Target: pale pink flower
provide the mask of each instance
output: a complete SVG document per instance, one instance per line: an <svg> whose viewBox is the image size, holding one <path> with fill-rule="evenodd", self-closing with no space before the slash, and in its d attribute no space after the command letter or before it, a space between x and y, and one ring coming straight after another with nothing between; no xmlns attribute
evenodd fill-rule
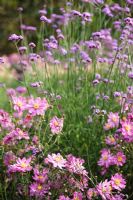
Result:
<svg viewBox="0 0 133 200"><path fill-rule="evenodd" d="M16 139L20 140L23 139L29 140L30 139L28 133L23 131L19 128L17 128L13 131L15 131Z"/></svg>
<svg viewBox="0 0 133 200"><path fill-rule="evenodd" d="M97 186L96 188L98 193L102 198L104 200L108 200L106 199L110 200L111 198L112 189L111 184L108 180L103 181L105 182L100 182Z"/></svg>
<svg viewBox="0 0 133 200"><path fill-rule="evenodd" d="M26 110L26 99L25 98L20 96L20 97L13 96L12 99L13 107L15 111L20 112L24 112L22 111Z"/></svg>
<svg viewBox="0 0 133 200"><path fill-rule="evenodd" d="M118 127L119 123L119 117L118 113L116 113L110 112L108 116L108 124L109 122L112 126L112 128L117 127Z"/></svg>
<svg viewBox="0 0 133 200"><path fill-rule="evenodd" d="M58 134L62 131L63 127L63 120L64 122L63 118L59 118L57 116L53 117L50 121L50 125L51 131L53 134Z"/></svg>
<svg viewBox="0 0 133 200"><path fill-rule="evenodd" d="M53 164L54 169L55 168L59 168L61 169L64 168L66 165L66 159L64 159L60 153L56 153L58 154L47 155L49 156L45 159L45 163L49 164L49 163Z"/></svg>
<svg viewBox="0 0 133 200"><path fill-rule="evenodd" d="M44 115L46 110L47 110L49 106L47 100L45 98L41 99L42 98L38 97L35 99L33 98L29 99L27 108L29 112L29 114L33 116L40 115Z"/></svg>
<svg viewBox="0 0 133 200"><path fill-rule="evenodd" d="M109 130L113 128L117 128L119 125L119 117L118 113L116 113L110 112L108 116L108 119L106 124L105 122L104 128L105 130Z"/></svg>

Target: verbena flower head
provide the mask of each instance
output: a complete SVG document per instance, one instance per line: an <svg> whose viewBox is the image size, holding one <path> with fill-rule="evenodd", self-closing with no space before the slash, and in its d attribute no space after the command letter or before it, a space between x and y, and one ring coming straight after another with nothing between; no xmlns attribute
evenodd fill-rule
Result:
<svg viewBox="0 0 133 200"><path fill-rule="evenodd" d="M133 5L133 0L126 0L127 3L131 5Z"/></svg>
<svg viewBox="0 0 133 200"><path fill-rule="evenodd" d="M31 161L31 158L25 159L27 158L21 158L23 159L19 158L16 160L16 163L12 165L11 166L10 164L8 168L10 173L20 172L24 172L22 173L27 172L32 170L32 166L30 165Z"/></svg>
<svg viewBox="0 0 133 200"><path fill-rule="evenodd" d="M54 117L50 120L50 127L51 131L53 134L57 134L61 133L61 132L63 128L63 123L64 119L63 118L59 118L56 116Z"/></svg>
<svg viewBox="0 0 133 200"><path fill-rule="evenodd" d="M15 34L13 34L9 37L9 41L18 42L16 41L23 40L23 38L20 34L19 36Z"/></svg>
<svg viewBox="0 0 133 200"><path fill-rule="evenodd" d="M47 155L49 156L45 159L45 163L50 164L52 164L54 168L58 168L62 169L62 168L66 167L66 159L64 159L60 153L56 153L58 154Z"/></svg>
<svg viewBox="0 0 133 200"><path fill-rule="evenodd" d="M27 88L25 87L19 86L16 88L16 92L19 94L25 94L27 92Z"/></svg>
<svg viewBox="0 0 133 200"><path fill-rule="evenodd" d="M117 190L120 191L124 189L125 189L126 185L126 182L122 175L123 174L120 174L116 173L115 175L111 177L111 182L112 188Z"/></svg>
<svg viewBox="0 0 133 200"><path fill-rule="evenodd" d="M46 17L47 16L42 15L40 18L40 21L48 23L51 23L51 20Z"/></svg>

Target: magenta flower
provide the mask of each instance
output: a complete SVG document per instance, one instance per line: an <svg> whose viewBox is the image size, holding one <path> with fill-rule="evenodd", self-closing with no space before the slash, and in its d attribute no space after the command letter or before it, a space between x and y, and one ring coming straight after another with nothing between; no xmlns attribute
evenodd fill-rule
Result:
<svg viewBox="0 0 133 200"><path fill-rule="evenodd" d="M75 192L74 191L72 200L82 200L83 198L83 196L81 192Z"/></svg>
<svg viewBox="0 0 133 200"><path fill-rule="evenodd" d="M103 181L105 182L100 182L97 186L96 188L98 193L102 198L103 200L107 200L108 198L108 200L111 199L111 194L112 190L111 183L107 180Z"/></svg>
<svg viewBox="0 0 133 200"><path fill-rule="evenodd" d="M120 191L126 187L126 182L124 178L123 179L122 174L120 174L116 173L115 175L111 177L111 182L112 188Z"/></svg>
<svg viewBox="0 0 133 200"><path fill-rule="evenodd" d="M41 99L40 97L35 98L37 99L32 98L29 100L28 105L27 107L30 114L30 115L34 116L39 115L44 115L45 111L47 110L49 106L47 100L45 98Z"/></svg>
<svg viewBox="0 0 133 200"><path fill-rule="evenodd" d="M45 163L47 164L51 163L49 164L53 164L53 167L56 168L60 168L61 169L65 167L66 165L66 159L64 159L60 153L56 153L58 154L47 155L49 156L45 159Z"/></svg>
<svg viewBox="0 0 133 200"><path fill-rule="evenodd" d="M34 170L34 174L33 178L37 183L41 183L42 185L46 180L47 182L48 176L48 170L46 169L44 169L40 172L36 167Z"/></svg>
<svg viewBox="0 0 133 200"><path fill-rule="evenodd" d="M70 200L70 198L68 197L64 197L66 196L62 195L58 197L60 198L57 200Z"/></svg>
<svg viewBox="0 0 133 200"><path fill-rule="evenodd" d="M73 199L71 200L83 200L83 196L81 192L74 192L73 197Z"/></svg>
<svg viewBox="0 0 133 200"><path fill-rule="evenodd" d="M9 133L4 137L2 142L4 145L15 144L16 140L16 132L14 130Z"/></svg>
<svg viewBox="0 0 133 200"><path fill-rule="evenodd" d="M5 129L10 131L11 130L14 128L14 124L13 124L11 119L8 113L1 109L0 110L0 122L1 128Z"/></svg>
<svg viewBox="0 0 133 200"><path fill-rule="evenodd" d="M101 152L101 157L98 162L98 165L103 167L107 168L112 165L114 164L114 157L111 153L110 150L106 149L102 149Z"/></svg>
<svg viewBox="0 0 133 200"><path fill-rule="evenodd" d="M8 151L10 152L5 153L4 158L4 165L7 166L12 164L16 159L16 157L12 151Z"/></svg>
<svg viewBox="0 0 133 200"><path fill-rule="evenodd" d="M30 139L28 133L23 131L19 128L17 128L13 131L15 131L16 138L19 140L24 139L29 140Z"/></svg>
<svg viewBox="0 0 133 200"><path fill-rule="evenodd" d="M116 141L115 137L111 136L107 136L105 140L106 144L109 145L116 145L117 142Z"/></svg>
<svg viewBox="0 0 133 200"><path fill-rule="evenodd" d="M70 155L67 156L67 160L66 167L69 171L69 172L83 175L87 175L87 170L86 172L84 165L83 167L84 161L85 160L78 158L77 158L70 154Z"/></svg>
<svg viewBox="0 0 133 200"><path fill-rule="evenodd" d="M40 198L39 199L44 197L47 192L48 194L48 189L49 189L48 185L41 184L36 182L35 182L31 184L30 187L30 196L35 196L36 198Z"/></svg>
<svg viewBox="0 0 133 200"><path fill-rule="evenodd" d="M98 193L97 195L97 190L94 188L89 188L87 192L87 196L88 200L92 200L94 198L92 197L97 197Z"/></svg>
<svg viewBox="0 0 133 200"><path fill-rule="evenodd" d="M16 160L16 163L12 165L9 165L9 172L11 173L20 172L24 172L22 173L27 172L32 170L31 164L30 166L31 160L31 158L25 159L27 158L21 158L23 159L19 158Z"/></svg>
<svg viewBox="0 0 133 200"><path fill-rule="evenodd" d="M126 157L123 152L119 152L114 156L115 160L115 164L118 166L123 166L123 163L124 165L126 161Z"/></svg>
<svg viewBox="0 0 133 200"><path fill-rule="evenodd" d="M50 120L50 124L51 132L54 134L58 134L62 131L63 127L63 121L64 121L62 117L61 119L56 116L54 117Z"/></svg>

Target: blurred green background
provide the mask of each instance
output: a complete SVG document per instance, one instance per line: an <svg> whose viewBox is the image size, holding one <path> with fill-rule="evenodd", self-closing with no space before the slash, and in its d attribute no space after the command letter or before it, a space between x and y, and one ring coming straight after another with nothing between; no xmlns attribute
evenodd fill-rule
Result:
<svg viewBox="0 0 133 200"><path fill-rule="evenodd" d="M58 8L66 4L67 1L65 0L0 0L0 56L4 54L9 54L13 52L14 51L13 46L12 44L8 42L8 38L10 34L15 33L19 33L19 15L17 9L18 7L22 7L24 8L23 15L23 23L27 25L36 26L38 27L40 25L39 21L39 17L38 10L41 9L46 5L47 9L51 10L51 6L54 10L54 12L58 13ZM77 5L81 3L81 1L79 0L70 0L73 2ZM118 0L108 0L104 2L108 2L121 2ZM123 2L124 2L124 0L120 1Z"/></svg>

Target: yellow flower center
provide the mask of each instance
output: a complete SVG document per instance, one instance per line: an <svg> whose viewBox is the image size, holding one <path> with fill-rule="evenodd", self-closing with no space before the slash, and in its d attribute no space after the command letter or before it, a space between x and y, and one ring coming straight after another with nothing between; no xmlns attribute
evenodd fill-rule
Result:
<svg viewBox="0 0 133 200"><path fill-rule="evenodd" d="M21 166L22 168L26 168L27 166L27 164L26 163L22 163Z"/></svg>
<svg viewBox="0 0 133 200"><path fill-rule="evenodd" d="M106 123L108 124L105 124L105 127L108 129L111 127L110 124Z"/></svg>
<svg viewBox="0 0 133 200"><path fill-rule="evenodd" d="M37 190L39 190L43 189L42 188L41 184L40 186L39 184L37 188L39 189Z"/></svg>
<svg viewBox="0 0 133 200"><path fill-rule="evenodd" d="M20 130L19 133L19 135L23 136L21 135L23 135L23 131Z"/></svg>
<svg viewBox="0 0 133 200"><path fill-rule="evenodd" d="M54 159L58 162L60 162L62 159L62 157L60 156L58 156Z"/></svg>
<svg viewBox="0 0 133 200"><path fill-rule="evenodd" d="M108 158L108 156L106 154L104 157L103 155L103 160L105 160L105 162Z"/></svg>
<svg viewBox="0 0 133 200"><path fill-rule="evenodd" d="M131 126L129 125L125 125L126 132L127 130L129 132L131 130Z"/></svg>
<svg viewBox="0 0 133 200"><path fill-rule="evenodd" d="M74 200L79 200L79 198L77 197L75 197Z"/></svg>
<svg viewBox="0 0 133 200"><path fill-rule="evenodd" d="M40 179L42 179L44 177L40 175L40 176L37 177Z"/></svg>
<svg viewBox="0 0 133 200"><path fill-rule="evenodd" d="M106 192L106 188L104 186L102 189L103 194L104 193Z"/></svg>
<svg viewBox="0 0 133 200"><path fill-rule="evenodd" d="M22 107L22 102L18 101L20 102L17 102L17 106L20 107Z"/></svg>
<svg viewBox="0 0 133 200"><path fill-rule="evenodd" d="M38 109L39 108L39 104L35 103L34 105L34 109Z"/></svg>
<svg viewBox="0 0 133 200"><path fill-rule="evenodd" d="M114 181L116 185L120 185L120 180L119 179L115 179L115 181Z"/></svg>
<svg viewBox="0 0 133 200"><path fill-rule="evenodd" d="M120 163L122 161L122 157L120 156L119 155L117 159Z"/></svg>
<svg viewBox="0 0 133 200"><path fill-rule="evenodd" d="M109 190L112 191L112 186L109 186Z"/></svg>
<svg viewBox="0 0 133 200"><path fill-rule="evenodd" d="M56 120L54 123L54 126L59 126L58 122Z"/></svg>
<svg viewBox="0 0 133 200"><path fill-rule="evenodd" d="M111 142L115 142L115 140L112 136L110 139Z"/></svg>
<svg viewBox="0 0 133 200"><path fill-rule="evenodd" d="M114 115L114 117L112 117L112 121L115 122L117 121L117 119Z"/></svg>

